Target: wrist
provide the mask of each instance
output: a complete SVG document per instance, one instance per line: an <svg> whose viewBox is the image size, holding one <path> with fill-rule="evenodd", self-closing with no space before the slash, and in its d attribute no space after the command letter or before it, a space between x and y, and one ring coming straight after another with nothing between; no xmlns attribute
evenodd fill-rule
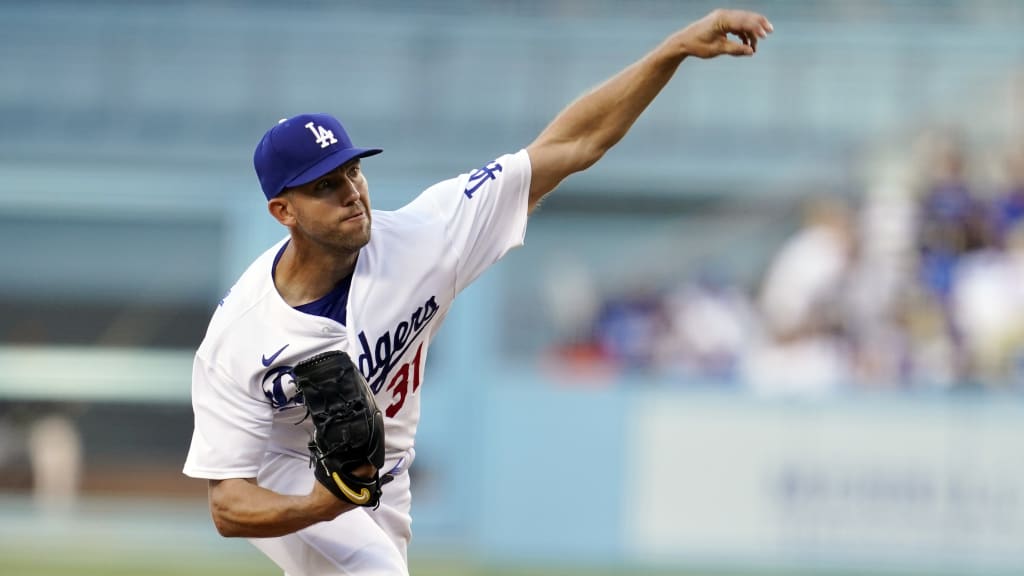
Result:
<svg viewBox="0 0 1024 576"><path fill-rule="evenodd" d="M354 507L354 506L340 499L324 487L317 481L312 490L304 499L303 505L307 511L309 517L314 518L319 522L332 520L341 514Z"/></svg>
<svg viewBox="0 0 1024 576"><path fill-rule="evenodd" d="M693 56L694 52L690 48L683 38L679 34L675 34L664 41L656 51L657 58L667 65L677 66L688 57Z"/></svg>

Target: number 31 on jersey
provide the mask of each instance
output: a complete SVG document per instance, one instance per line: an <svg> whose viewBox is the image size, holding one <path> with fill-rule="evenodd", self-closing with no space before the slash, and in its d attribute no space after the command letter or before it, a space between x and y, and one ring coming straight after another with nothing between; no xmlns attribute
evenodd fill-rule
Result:
<svg viewBox="0 0 1024 576"><path fill-rule="evenodd" d="M384 390L392 393L390 404L383 410L387 418L394 418L402 408L408 396L417 392L421 381L422 369L421 362L424 343L422 341L418 346L415 354L411 361L403 364L390 375L390 380Z"/></svg>

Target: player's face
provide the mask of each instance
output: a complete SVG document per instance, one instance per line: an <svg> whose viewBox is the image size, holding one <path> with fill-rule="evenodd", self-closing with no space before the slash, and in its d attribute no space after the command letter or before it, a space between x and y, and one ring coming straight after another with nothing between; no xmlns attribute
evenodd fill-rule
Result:
<svg viewBox="0 0 1024 576"><path fill-rule="evenodd" d="M361 170L360 159L355 159L314 181L288 190L288 199L294 219L293 227L305 237L329 249L350 252L361 248L369 242L371 216L367 182Z"/></svg>

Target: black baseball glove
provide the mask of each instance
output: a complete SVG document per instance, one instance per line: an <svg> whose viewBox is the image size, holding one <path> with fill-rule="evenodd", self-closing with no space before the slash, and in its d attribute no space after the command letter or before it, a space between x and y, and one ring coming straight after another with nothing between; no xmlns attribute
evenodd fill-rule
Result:
<svg viewBox="0 0 1024 576"><path fill-rule="evenodd" d="M314 435L309 447L316 478L339 498L359 506L377 507L382 493L380 488L389 478L381 479L379 471L384 466L385 452L383 418L366 381L345 352L331 351L312 357L297 364L294 369L295 384L304 397L307 414L313 421ZM371 479L354 475L355 469L371 463L377 471Z"/></svg>

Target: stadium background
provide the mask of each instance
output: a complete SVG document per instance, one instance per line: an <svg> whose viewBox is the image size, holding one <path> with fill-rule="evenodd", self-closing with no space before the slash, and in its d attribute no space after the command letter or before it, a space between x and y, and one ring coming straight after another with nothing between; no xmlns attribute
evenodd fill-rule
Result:
<svg viewBox="0 0 1024 576"><path fill-rule="evenodd" d="M415 574L1018 574L1024 572L1024 420L1020 277L1013 194L1024 178L1014 160L1024 123L1024 4L1007 1L787 1L733 3L765 12L777 29L751 61L688 62L623 142L590 172L571 178L531 220L526 249L516 251L462 296L434 349L428 373L415 474L413 568ZM0 574L277 574L247 542L219 539L207 517L204 484L179 475L192 427L188 396L190 358L216 302L247 262L283 233L265 211L251 169L251 147L277 117L324 110L341 116L356 141L387 150L366 166L375 208L397 208L425 186L525 145L566 103L717 4L647 0L303 2L181 2L2 2L0 13L0 262ZM832 260L822 228L856 246L858 266ZM982 241L969 243L975 205L1000 218Z"/></svg>

